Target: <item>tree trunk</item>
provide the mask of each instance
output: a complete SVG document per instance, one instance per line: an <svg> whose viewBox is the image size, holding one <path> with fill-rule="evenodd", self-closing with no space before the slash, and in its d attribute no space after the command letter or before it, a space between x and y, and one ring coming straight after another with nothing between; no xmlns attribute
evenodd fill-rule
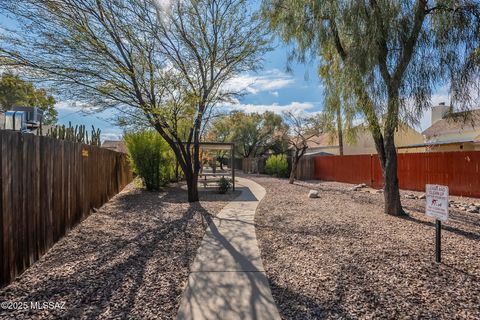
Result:
<svg viewBox="0 0 480 320"><path fill-rule="evenodd" d="M180 179L179 172L179 164L177 159L175 166L175 179L177 183Z"/></svg>
<svg viewBox="0 0 480 320"><path fill-rule="evenodd" d="M297 167L298 165L299 158L297 154L292 158L292 166L289 178L289 184L293 184L295 180Z"/></svg>
<svg viewBox="0 0 480 320"><path fill-rule="evenodd" d="M402 208L399 190L399 186L397 170L397 154L394 141L394 129L390 132L386 132L384 137L383 152L384 157L378 157L381 159L382 170L384 182L384 203L385 201L384 210L385 214L397 216L406 215Z"/></svg>
<svg viewBox="0 0 480 320"><path fill-rule="evenodd" d="M174 140L167 134L159 123L155 123L154 126L160 134L167 142L174 153L176 158L176 171L179 165L184 174L184 177L187 183L188 195L188 202L195 202L199 201L198 190L198 178L200 166L199 161L199 149L198 134L194 138L194 151L193 156L188 143L185 149L182 140ZM178 176L178 172L176 172L177 178Z"/></svg>
<svg viewBox="0 0 480 320"><path fill-rule="evenodd" d="M343 133L342 122L341 109L341 105L342 104L338 103L336 118L337 122L338 144L339 142L339 155L342 156L344 155Z"/></svg>
<svg viewBox="0 0 480 320"><path fill-rule="evenodd" d="M387 138L385 145L385 151L386 159L385 164L383 169L384 185L384 198L385 202L384 213L392 215L397 216L406 215L402 208L400 195L399 191L399 187L397 171L397 155L394 143L392 138Z"/></svg>
<svg viewBox="0 0 480 320"><path fill-rule="evenodd" d="M219 159L220 166L220 170L222 171L224 170L223 165L224 156L221 156L217 159Z"/></svg>
<svg viewBox="0 0 480 320"><path fill-rule="evenodd" d="M197 202L199 201L198 188L198 174L191 173L193 174L189 175L186 175L186 179L188 192L188 202Z"/></svg>

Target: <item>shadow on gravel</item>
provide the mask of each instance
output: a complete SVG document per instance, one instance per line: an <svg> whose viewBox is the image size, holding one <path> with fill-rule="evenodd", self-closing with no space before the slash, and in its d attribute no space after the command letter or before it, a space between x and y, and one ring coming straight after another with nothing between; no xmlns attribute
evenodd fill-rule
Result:
<svg viewBox="0 0 480 320"><path fill-rule="evenodd" d="M319 282L319 290L326 294L309 296L280 285L269 279L270 286L281 315L283 319L347 319L370 318L404 318L401 313L391 313L383 311L391 302L400 305L410 304L414 305L418 302L414 298L403 300L396 297L395 286L387 293L377 285L375 279L369 277L369 267L357 265L353 259L340 265L337 272L330 275L333 279L328 283ZM419 313L420 318L437 319L441 318L441 313L431 310L423 310ZM352 298L355 302L352 307Z"/></svg>
<svg viewBox="0 0 480 320"><path fill-rule="evenodd" d="M211 213L199 203L189 204L183 190L171 189L166 192L150 192L134 190L122 194L78 226L64 239L54 246L50 252L15 282L0 291L0 301L40 301L65 302L65 308L47 311L32 310L0 311L0 319L4 316L20 319L37 318L93 319L128 318L140 319L151 318L169 319L175 315L184 283L189 273L188 269L195 255L202 238L206 222L205 218ZM218 201L229 200L223 195L223 200L218 196Z"/></svg>
<svg viewBox="0 0 480 320"><path fill-rule="evenodd" d="M456 234L467 238L471 240L480 240L480 234L463 230L447 225L443 224L441 229L443 229ZM400 219L402 219L425 225L430 227L435 228L435 223L430 221L426 221L415 218L411 216L401 216ZM478 224L472 224L475 226ZM464 223L468 224L466 221Z"/></svg>
<svg viewBox="0 0 480 320"><path fill-rule="evenodd" d="M192 217L204 209L199 206L193 206L180 218L169 222L152 229L142 231L134 238L127 240L116 239L113 251L103 251L94 263L89 262L89 270L83 273L80 269L69 277L49 280L48 289L31 292L25 299L29 301L36 301L40 297L52 297L62 290L73 292L80 291L81 295L77 307L70 306L68 311L63 317L68 318L75 318L81 316L87 316L91 318L97 318L111 305L114 294L121 290L123 298L117 302L112 310L112 316L128 315L135 306L135 302L138 290L144 283L144 277L147 264L154 254L158 245L174 234L175 229L179 229L184 233ZM126 258L116 262L116 251L132 246L133 253ZM92 276L91 271L95 272L95 279L101 278L103 284L100 288L97 283L92 283ZM142 228L141 224L130 228L139 232ZM171 290L172 299L176 299L176 290ZM188 251L188 241L185 241L186 247L184 251ZM189 263L185 259L184 264Z"/></svg>
<svg viewBox="0 0 480 320"><path fill-rule="evenodd" d="M322 319L328 316L335 316L339 319L354 319L339 305L329 306L321 304L316 300L310 297L297 292L293 291L286 287L281 287L276 283L269 280L271 290L276 300L276 303L279 308L279 311L283 319Z"/></svg>

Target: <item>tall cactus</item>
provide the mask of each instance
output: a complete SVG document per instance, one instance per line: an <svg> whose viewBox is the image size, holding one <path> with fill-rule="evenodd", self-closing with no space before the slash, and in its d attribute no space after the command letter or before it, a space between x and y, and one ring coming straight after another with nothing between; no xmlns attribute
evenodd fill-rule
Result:
<svg viewBox="0 0 480 320"><path fill-rule="evenodd" d="M70 141L87 144L95 146L101 146L100 134L101 136L101 130L96 128L92 125L91 137L89 140L89 135L86 130L84 125L76 125L73 127L70 121L67 128L65 125L58 125L53 127L49 129L46 136L56 139L61 140L65 140Z"/></svg>
<svg viewBox="0 0 480 320"><path fill-rule="evenodd" d="M101 145L101 141L100 137L101 133L100 129L95 129L95 128L92 124L92 129L91 136L90 145L100 146Z"/></svg>

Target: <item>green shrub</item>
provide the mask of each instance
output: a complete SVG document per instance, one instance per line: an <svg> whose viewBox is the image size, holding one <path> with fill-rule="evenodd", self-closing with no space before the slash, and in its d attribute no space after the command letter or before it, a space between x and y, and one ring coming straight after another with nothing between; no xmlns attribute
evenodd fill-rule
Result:
<svg viewBox="0 0 480 320"><path fill-rule="evenodd" d="M224 177L223 177L219 179L218 186L218 191L220 194L224 194L229 190L231 186L231 182L227 179Z"/></svg>
<svg viewBox="0 0 480 320"><path fill-rule="evenodd" d="M174 166L175 162L173 154L169 146L166 142L157 132L148 130L138 132L125 134L125 139L129 154L129 158L134 171L142 180L147 190L158 190L172 179L174 175Z"/></svg>
<svg viewBox="0 0 480 320"><path fill-rule="evenodd" d="M281 154L282 155L273 155L268 158L266 162L266 168L267 174L277 177L286 177L288 172L288 163L287 158L285 155Z"/></svg>

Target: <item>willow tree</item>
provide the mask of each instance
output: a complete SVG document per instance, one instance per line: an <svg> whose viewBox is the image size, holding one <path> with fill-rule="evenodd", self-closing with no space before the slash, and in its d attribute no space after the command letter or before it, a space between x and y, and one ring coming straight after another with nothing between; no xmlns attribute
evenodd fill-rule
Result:
<svg viewBox="0 0 480 320"><path fill-rule="evenodd" d="M272 28L287 42L293 42L299 54L310 53L320 56L322 48L334 47L337 56L341 61L341 82L347 85L354 94L358 105L373 137L381 166L384 180L385 213L395 215L404 214L401 204L397 173L397 157L394 136L402 120L416 122L424 110L429 107L432 94L440 86L449 85L453 103L459 107L468 108L476 95L476 90L471 90L478 82L478 65L473 61L479 44L478 37L479 4L473 1L451 0L438 1L418 0L397 1L387 0L353 1L279 0L264 0L264 13Z"/></svg>
<svg viewBox="0 0 480 320"><path fill-rule="evenodd" d="M25 72L56 85L64 94L100 109L114 108L128 117L138 117L156 129L171 147L186 178L189 202L198 201L199 144L201 131L212 109L220 101L225 101L234 93L223 90L223 84L240 72L255 70L259 65L262 52L266 49L265 33L262 22L249 7L245 0L193 0L171 1L143 0L22 0L16 1L0 0L0 12L15 17L20 26L8 32L5 25L0 40L0 60ZM174 127L174 112L188 123L188 133L185 140Z"/></svg>
<svg viewBox="0 0 480 320"><path fill-rule="evenodd" d="M344 155L344 142L355 142L358 126L353 125L356 119L360 109L356 105L354 95L347 84L343 83L342 71L342 61L338 56L334 47L324 47L321 49L321 59L319 69L319 77L323 80L324 90L324 107L321 114L322 129L324 133L328 133L331 137L337 137L339 149L339 155Z"/></svg>

